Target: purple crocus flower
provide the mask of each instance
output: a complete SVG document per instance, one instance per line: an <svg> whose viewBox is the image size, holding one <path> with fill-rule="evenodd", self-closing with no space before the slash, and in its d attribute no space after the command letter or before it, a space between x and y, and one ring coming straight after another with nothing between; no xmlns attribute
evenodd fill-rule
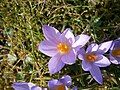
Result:
<svg viewBox="0 0 120 90"><path fill-rule="evenodd" d="M38 49L43 53L51 57L52 57L49 62L48 65L49 71L52 75L53 74L61 70L65 65L65 64L69 64L70 65L74 63L75 63L78 48L80 48L84 46L88 41L90 38L90 36L82 34L76 37L73 34L69 28L65 30L62 34L56 29L55 28L50 26L44 25L42 29L43 29L43 32L46 39L39 44Z"/></svg>
<svg viewBox="0 0 120 90"><path fill-rule="evenodd" d="M120 39L116 39L118 40L113 41L113 43L110 49L110 61L115 64L120 64Z"/></svg>
<svg viewBox="0 0 120 90"><path fill-rule="evenodd" d="M24 82L16 82L11 86L15 89L13 90L44 90L40 87L35 85L35 84L28 82L30 83Z"/></svg>
<svg viewBox="0 0 120 90"><path fill-rule="evenodd" d="M96 81L100 84L102 84L103 81L101 72L99 67L105 67L110 65L110 61L104 56L102 55L108 51L112 43L112 41L107 41L109 42L105 42L99 45L95 43L92 44L88 46L87 50L86 48L86 53L85 50L83 48L79 50L78 54L79 52L78 58L82 60L82 67L84 71L90 71L91 74Z"/></svg>
<svg viewBox="0 0 120 90"><path fill-rule="evenodd" d="M48 82L48 86L50 89L51 90L68 90L68 87L70 87L72 83L71 77L67 75L64 76L58 80L56 79L51 80ZM71 90L77 90L77 87L76 87Z"/></svg>

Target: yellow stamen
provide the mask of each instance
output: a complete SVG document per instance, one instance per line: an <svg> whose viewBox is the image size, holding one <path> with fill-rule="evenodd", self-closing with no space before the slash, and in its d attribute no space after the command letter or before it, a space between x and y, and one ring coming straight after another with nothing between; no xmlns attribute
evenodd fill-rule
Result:
<svg viewBox="0 0 120 90"><path fill-rule="evenodd" d="M112 51L112 55L116 57L120 57L120 48L113 50Z"/></svg>
<svg viewBox="0 0 120 90"><path fill-rule="evenodd" d="M90 53L85 55L85 59L89 62L94 62L97 58L97 57L94 53Z"/></svg>
<svg viewBox="0 0 120 90"><path fill-rule="evenodd" d="M65 87L62 83L61 85L57 85L54 90L65 90Z"/></svg>
<svg viewBox="0 0 120 90"><path fill-rule="evenodd" d="M62 54L65 54L69 52L70 48L67 44L63 43L59 43L57 46L58 51Z"/></svg>

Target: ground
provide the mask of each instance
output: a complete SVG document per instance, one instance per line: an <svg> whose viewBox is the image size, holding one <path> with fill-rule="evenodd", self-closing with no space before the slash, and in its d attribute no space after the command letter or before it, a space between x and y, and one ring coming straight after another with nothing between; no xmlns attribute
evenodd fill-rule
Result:
<svg viewBox="0 0 120 90"><path fill-rule="evenodd" d="M77 60L75 64L71 65L67 65L60 71L62 72L52 75L48 74L48 68L47 64L50 58L38 51L38 45L44 38L42 31L42 25L48 24L56 28L60 31L63 32L65 28L72 28L74 35L78 35L82 33L87 34L91 36L90 42L89 43L93 42L100 43L110 40L114 40L120 37L120 0L0 0L0 90L12 90L11 86L13 82L20 81L32 82L40 86L47 87L47 82L53 78L58 78L66 74L70 75L72 77L73 87L74 85L81 89L90 89L103 90L112 89L119 90L120 80L120 65L115 65L111 64L110 66L105 68L101 68L103 75L104 80L104 84L100 85L95 81L94 81L89 72L84 72L81 67L81 61Z"/></svg>

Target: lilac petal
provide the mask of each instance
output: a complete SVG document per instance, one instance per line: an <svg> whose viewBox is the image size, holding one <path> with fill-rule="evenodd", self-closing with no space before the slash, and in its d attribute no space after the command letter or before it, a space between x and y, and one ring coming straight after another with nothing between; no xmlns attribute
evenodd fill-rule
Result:
<svg viewBox="0 0 120 90"><path fill-rule="evenodd" d="M75 43L71 46L75 47L79 47L77 46L82 47L89 41L90 37L90 36L83 34L82 34L78 36L77 35Z"/></svg>
<svg viewBox="0 0 120 90"><path fill-rule="evenodd" d="M115 49L116 48L120 48L120 38L118 39L113 41L111 48L111 50Z"/></svg>
<svg viewBox="0 0 120 90"><path fill-rule="evenodd" d="M91 68L91 63L87 62L88 61L84 60L82 62L82 67L84 71L89 71Z"/></svg>
<svg viewBox="0 0 120 90"><path fill-rule="evenodd" d="M68 43L68 40L71 44L75 42L75 38L70 28L67 28L61 35L61 42L65 42L67 41ZM63 41L63 40L64 40L65 41Z"/></svg>
<svg viewBox="0 0 120 90"><path fill-rule="evenodd" d="M48 81L48 87L51 88L49 89L54 88L54 86L55 86L60 82L56 79L55 79Z"/></svg>
<svg viewBox="0 0 120 90"><path fill-rule="evenodd" d="M90 45L89 45L86 51L86 53L97 51L98 47L98 44L94 43Z"/></svg>
<svg viewBox="0 0 120 90"><path fill-rule="evenodd" d="M80 48L78 52L78 57L80 60L84 60L85 51L84 48Z"/></svg>
<svg viewBox="0 0 120 90"><path fill-rule="evenodd" d="M102 55L98 56L102 58L99 60L97 60L93 63L97 66L102 67L106 67L110 65L111 64L109 60L107 60L109 59Z"/></svg>
<svg viewBox="0 0 120 90"><path fill-rule="evenodd" d="M52 75L53 74L59 71L63 68L65 64L62 62L61 57L63 56L59 55L59 53L57 54L53 57L51 58L48 64L49 71Z"/></svg>
<svg viewBox="0 0 120 90"><path fill-rule="evenodd" d="M103 82L102 75L100 70L98 66L95 66L93 63L91 70L90 68L90 72L94 79L100 84L104 83Z"/></svg>
<svg viewBox="0 0 120 90"><path fill-rule="evenodd" d="M30 89L33 90L44 90L40 87L38 86L34 86Z"/></svg>
<svg viewBox="0 0 120 90"><path fill-rule="evenodd" d="M72 65L71 64L75 63L76 57L76 52L73 50L71 50L68 54L64 54L61 59L63 63L64 62L66 64Z"/></svg>
<svg viewBox="0 0 120 90"><path fill-rule="evenodd" d="M113 41L112 46L111 44L110 50L113 50L115 45L115 41Z"/></svg>
<svg viewBox="0 0 120 90"><path fill-rule="evenodd" d="M49 90L60 90L60 88L65 88L67 87L65 86L59 81L55 79L51 80L48 82L48 84ZM66 90L67 89L65 89L65 90Z"/></svg>
<svg viewBox="0 0 120 90"><path fill-rule="evenodd" d="M59 81L64 84L64 85L68 87L71 86L72 82L72 80L70 76L68 75L66 75L62 77Z"/></svg>
<svg viewBox="0 0 120 90"><path fill-rule="evenodd" d="M16 90L31 90L32 87L36 85L32 83L21 82L17 82L13 84L12 87Z"/></svg>
<svg viewBox="0 0 120 90"><path fill-rule="evenodd" d="M59 31L53 27L47 25L43 25L43 27L42 27L44 35L47 40L50 40L56 42L60 40L58 40L60 36L61 35Z"/></svg>
<svg viewBox="0 0 120 90"><path fill-rule="evenodd" d="M108 41L103 43L102 43L99 45L98 52L102 54L106 53L110 48L112 44L113 41Z"/></svg>
<svg viewBox="0 0 120 90"><path fill-rule="evenodd" d="M39 50L43 53L49 56L53 56L57 54L57 44L51 42L47 40L42 41L39 45L38 48L38 50Z"/></svg>
<svg viewBox="0 0 120 90"><path fill-rule="evenodd" d="M114 64L120 64L120 58L116 58L111 55L110 56L110 61Z"/></svg>

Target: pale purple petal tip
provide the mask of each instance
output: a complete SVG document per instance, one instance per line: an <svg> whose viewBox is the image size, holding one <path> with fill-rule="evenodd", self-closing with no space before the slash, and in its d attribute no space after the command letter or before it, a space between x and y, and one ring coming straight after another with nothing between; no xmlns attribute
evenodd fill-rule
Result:
<svg viewBox="0 0 120 90"><path fill-rule="evenodd" d="M65 64L63 63L61 59L61 55L58 54L60 53L57 54L53 57L51 58L48 64L48 66L50 74L53 74L59 71L63 68Z"/></svg>
<svg viewBox="0 0 120 90"><path fill-rule="evenodd" d="M112 44L113 41L108 41L103 43L102 43L99 45L98 52L102 54L106 53L110 48Z"/></svg>
<svg viewBox="0 0 120 90"><path fill-rule="evenodd" d="M68 75L66 75L62 77L59 81L68 87L72 85L72 80L70 76Z"/></svg>
<svg viewBox="0 0 120 90"><path fill-rule="evenodd" d="M92 65L92 69L91 67L90 72L94 79L100 84L104 83L103 82L102 74L98 66Z"/></svg>
<svg viewBox="0 0 120 90"><path fill-rule="evenodd" d="M42 27L44 35L47 40L50 40L55 42L56 41L57 42L60 36L61 35L59 31L53 27L47 25L43 25L43 27Z"/></svg>
<svg viewBox="0 0 120 90"><path fill-rule="evenodd" d="M89 41L90 37L90 36L83 34L82 34L78 36L77 35L75 43L71 46L74 47L74 48L80 46L78 47L82 47Z"/></svg>
<svg viewBox="0 0 120 90"><path fill-rule="evenodd" d="M72 32L70 28L67 28L61 35L62 38L66 38L71 44L75 42L75 38L73 33Z"/></svg>
<svg viewBox="0 0 120 90"><path fill-rule="evenodd" d="M94 43L90 45L89 45L86 51L86 53L93 52L98 50L98 44Z"/></svg>
<svg viewBox="0 0 120 90"><path fill-rule="evenodd" d="M106 67L110 65L111 64L107 57L103 56L104 55L99 55L99 57L100 59L95 61L94 64L97 66L102 67Z"/></svg>
<svg viewBox="0 0 120 90"><path fill-rule="evenodd" d="M59 83L60 82L56 79L55 79L48 81L48 86L50 89L53 88L55 88L53 87Z"/></svg>

